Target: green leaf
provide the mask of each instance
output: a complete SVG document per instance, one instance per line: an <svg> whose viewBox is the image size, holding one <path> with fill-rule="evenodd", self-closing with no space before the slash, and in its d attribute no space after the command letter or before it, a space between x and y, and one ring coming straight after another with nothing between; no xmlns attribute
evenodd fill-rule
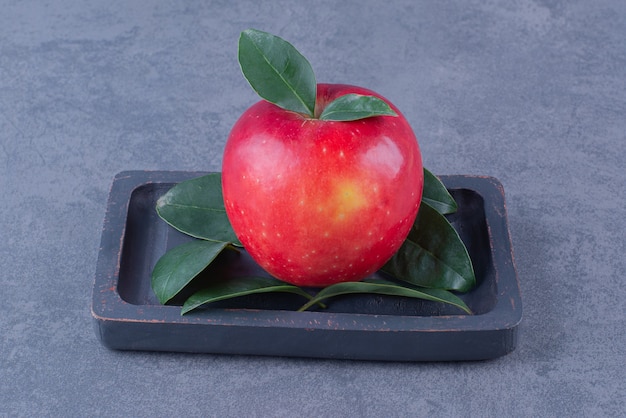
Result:
<svg viewBox="0 0 626 418"><path fill-rule="evenodd" d="M383 266L382 270L398 279L423 287L445 289L465 292L475 287L475 277L471 260L464 244L456 231L444 216L425 203L420 205L417 218L407 238L397 253Z"/></svg>
<svg viewBox="0 0 626 418"><path fill-rule="evenodd" d="M280 38L265 32L249 29L242 32L239 39L239 49L238 53L240 66L244 76L253 88L262 98L287 110L302 113L312 117L314 115L317 85L311 64L291 44Z"/></svg>
<svg viewBox="0 0 626 418"><path fill-rule="evenodd" d="M299 287L285 283L276 279L267 277L242 277L216 282L190 296L184 304L180 315L183 315L207 303L253 294L275 292L284 292L291 293L311 299L311 296Z"/></svg>
<svg viewBox="0 0 626 418"><path fill-rule="evenodd" d="M457 203L440 180L440 179L433 174L428 170L424 168L424 184L422 200L443 215L456 212L458 208Z"/></svg>
<svg viewBox="0 0 626 418"><path fill-rule="evenodd" d="M456 306L468 313L471 314L470 310L464 302L457 296L443 289L418 289L397 284L388 280L380 279L366 279L359 282L348 282L338 283L327 287L322 290L308 302L298 310L303 311L320 302L326 299L340 295L362 293L368 293L416 298L446 303Z"/></svg>
<svg viewBox="0 0 626 418"><path fill-rule="evenodd" d="M221 251L229 245L225 242L220 242L196 240L175 247L168 251L159 259L154 268L152 274L151 282L153 290L160 302L164 304L170 300L176 295L213 261Z"/></svg>
<svg viewBox="0 0 626 418"><path fill-rule="evenodd" d="M339 121L352 121L377 116L397 116L397 113L384 101L375 96L371 96L355 94L347 94L339 97L327 105L320 116L320 120Z"/></svg>
<svg viewBox="0 0 626 418"><path fill-rule="evenodd" d="M158 199L156 206L157 213L163 220L176 229L186 234L200 239L223 242L228 242L241 246L231 226L225 211L221 186L221 173L213 173L208 175L196 178L179 183Z"/></svg>

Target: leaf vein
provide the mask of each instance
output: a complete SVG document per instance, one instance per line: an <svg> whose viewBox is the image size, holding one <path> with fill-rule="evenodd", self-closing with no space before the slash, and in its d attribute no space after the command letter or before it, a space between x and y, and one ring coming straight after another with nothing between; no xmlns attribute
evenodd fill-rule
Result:
<svg viewBox="0 0 626 418"><path fill-rule="evenodd" d="M258 46L256 43L253 43L254 47L259 53L263 59L268 65L278 76L284 83L287 87L293 94L298 101L302 104L305 109L307 109L310 115L313 115L313 109L310 109L306 102L287 79L283 76L284 72L279 71L269 60L268 58Z"/></svg>

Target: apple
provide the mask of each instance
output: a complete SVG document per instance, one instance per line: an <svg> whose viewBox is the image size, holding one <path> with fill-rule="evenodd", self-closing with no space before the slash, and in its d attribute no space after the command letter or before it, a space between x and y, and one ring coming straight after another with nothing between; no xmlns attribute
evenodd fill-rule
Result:
<svg viewBox="0 0 626 418"><path fill-rule="evenodd" d="M317 84L314 116L285 109L265 100L258 102L245 111L235 124L228 138L223 155L222 184L226 213L238 238L252 258L271 275L283 281L300 286L320 287L347 281L359 281L375 272L389 260L405 240L418 212L423 188L423 168L418 142L407 120L393 104L375 92L361 87L337 84ZM376 116L350 121L323 120L318 117L330 102L348 94L378 97L396 112L395 116Z"/></svg>

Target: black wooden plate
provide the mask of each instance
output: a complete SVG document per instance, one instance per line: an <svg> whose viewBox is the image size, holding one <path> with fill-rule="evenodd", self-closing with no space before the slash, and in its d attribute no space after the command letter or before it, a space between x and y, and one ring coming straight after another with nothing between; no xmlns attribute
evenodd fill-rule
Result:
<svg viewBox="0 0 626 418"><path fill-rule="evenodd" d="M495 178L471 176L440 176L459 204L459 210L449 218L468 248L477 276L477 287L469 293L459 295L473 312L471 316L452 306L414 299L373 295L349 295L328 300L328 309L315 311L294 312L303 302L300 297L286 294L264 294L223 301L181 316L180 309L182 298L167 306L159 304L150 286L150 274L156 262L168 249L192 239L170 227L157 216L155 206L157 199L178 182L205 174L200 172L128 171L116 175L111 189L104 224L93 292L92 309L97 334L104 345L113 349L193 352L400 361L482 360L503 356L516 348L517 328L522 316L521 300L509 235L502 185ZM203 273L203 279L266 273L245 253L226 252Z"/></svg>

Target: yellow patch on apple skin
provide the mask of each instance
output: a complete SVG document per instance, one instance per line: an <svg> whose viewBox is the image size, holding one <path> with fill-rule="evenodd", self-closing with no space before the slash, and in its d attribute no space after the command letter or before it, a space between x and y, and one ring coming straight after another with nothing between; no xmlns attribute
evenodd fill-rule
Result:
<svg viewBox="0 0 626 418"><path fill-rule="evenodd" d="M334 218L339 221L343 221L351 217L356 212L367 205L368 201L366 194L362 188L357 182L350 180L343 180L336 183L333 193L329 200L330 205L334 214Z"/></svg>

